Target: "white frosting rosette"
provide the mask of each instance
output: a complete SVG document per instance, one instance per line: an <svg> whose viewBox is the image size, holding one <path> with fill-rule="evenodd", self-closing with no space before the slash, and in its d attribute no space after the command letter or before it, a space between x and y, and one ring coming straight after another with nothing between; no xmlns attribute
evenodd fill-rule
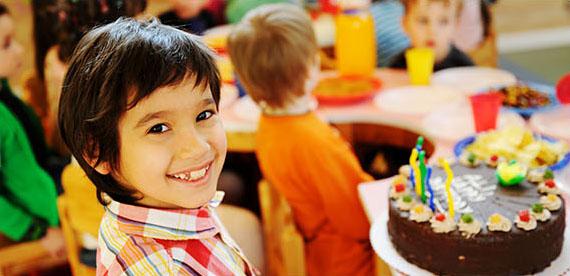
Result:
<svg viewBox="0 0 570 276"><path fill-rule="evenodd" d="M510 231L512 227L512 223L510 220L503 216L499 214L495 213L496 214L491 215L488 220L487 223L487 228L491 231L497 231L508 232Z"/></svg>
<svg viewBox="0 0 570 276"><path fill-rule="evenodd" d="M413 206L410 210L410 215L409 219L413 221L420 222L425 222L429 221L433 214L433 213L429 207L423 204L419 203Z"/></svg>
<svg viewBox="0 0 570 276"><path fill-rule="evenodd" d="M534 230L537 226L537 220L531 215L529 210L524 210L524 212L526 212L525 216L527 216L526 222L525 219L524 221L521 214L520 213L515 217L514 221L516 226L521 229L528 231Z"/></svg>
<svg viewBox="0 0 570 276"><path fill-rule="evenodd" d="M391 186L391 187L389 195L391 199L397 199L408 194L409 194L409 190L407 186L405 184L401 183L396 183Z"/></svg>
<svg viewBox="0 0 570 276"><path fill-rule="evenodd" d="M459 231L460 231L462 235L468 239L474 236L480 232L481 230L481 222L475 219L472 220L472 221L468 223L463 221L464 220L460 220L458 224Z"/></svg>
<svg viewBox="0 0 570 276"><path fill-rule="evenodd" d="M456 228L456 224L452 218L446 214L436 214L430 219L431 227L435 233L447 233L455 230ZM443 215L443 220L439 220L442 218L437 216L440 216Z"/></svg>
<svg viewBox="0 0 570 276"><path fill-rule="evenodd" d="M548 186L546 181L542 182L538 185L538 191L539 193L550 194L554 194L559 195L561 192L553 181L552 184L553 182L553 187L550 187ZM548 179L547 181L549 181ZM552 181L551 179L550 181Z"/></svg>
<svg viewBox="0 0 570 276"><path fill-rule="evenodd" d="M531 209L530 212L533 217L537 220L543 222L547 221L551 217L551 213L547 208L543 208L542 211L543 212L538 213Z"/></svg>
<svg viewBox="0 0 570 276"><path fill-rule="evenodd" d="M562 205L562 200L555 194L549 194L546 196L541 196L539 200L539 204L540 203L546 208L551 211L555 211L560 209Z"/></svg>
<svg viewBox="0 0 570 276"><path fill-rule="evenodd" d="M527 174L527 180L532 183L539 183L543 181L544 179L544 173L542 169L532 169L534 170L529 170Z"/></svg>
<svg viewBox="0 0 570 276"><path fill-rule="evenodd" d="M416 203L414 199L410 197L412 199L408 202L406 202L406 200L405 196L401 196L403 197L398 198L396 203L396 207L400 210L405 211L409 211Z"/></svg>
<svg viewBox="0 0 570 276"><path fill-rule="evenodd" d="M481 161L473 154L468 152L464 152L460 157L459 159L459 163L467 167L476 167L480 165Z"/></svg>
<svg viewBox="0 0 570 276"><path fill-rule="evenodd" d="M411 166L409 165L404 165L399 168L399 174L407 179L411 178L410 177L410 172Z"/></svg>

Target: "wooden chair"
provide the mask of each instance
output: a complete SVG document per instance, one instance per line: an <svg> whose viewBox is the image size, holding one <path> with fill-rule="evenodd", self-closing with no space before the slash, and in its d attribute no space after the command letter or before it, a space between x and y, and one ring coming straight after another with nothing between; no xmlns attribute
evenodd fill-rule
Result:
<svg viewBox="0 0 570 276"><path fill-rule="evenodd" d="M58 197L57 204L62 228L64 235L66 246L67 255L68 259L73 275L78 276L86 276L95 275L96 273L95 269L84 264L80 262L79 255L81 248L81 244L79 238L76 234L76 231L73 230L70 223L70 219L68 215L65 194Z"/></svg>
<svg viewBox="0 0 570 276"><path fill-rule="evenodd" d="M292 275L301 276L306 275L305 259L304 254L304 242L302 237L297 230L295 226L290 207L284 198L266 181L262 180L258 186L262 216L263 228L265 239L266 259L268 275Z"/></svg>
<svg viewBox="0 0 570 276"><path fill-rule="evenodd" d="M52 257L41 244L40 240L20 243L0 248L0 276L5 275L20 275L24 274L33 275L44 270L65 265L67 261L66 256L56 257Z"/></svg>

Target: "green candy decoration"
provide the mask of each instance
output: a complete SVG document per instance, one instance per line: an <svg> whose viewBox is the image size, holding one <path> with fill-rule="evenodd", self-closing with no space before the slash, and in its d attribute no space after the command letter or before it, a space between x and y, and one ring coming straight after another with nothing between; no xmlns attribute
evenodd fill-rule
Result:
<svg viewBox="0 0 570 276"><path fill-rule="evenodd" d="M461 219L463 222L468 224L473 222L473 218L471 214L466 213L461 215Z"/></svg>
<svg viewBox="0 0 570 276"><path fill-rule="evenodd" d="M468 156L467 162L468 161L472 166L475 163L476 159L476 158L475 154L471 153Z"/></svg>
<svg viewBox="0 0 570 276"><path fill-rule="evenodd" d="M508 163L501 163L497 166L496 175L499 181L502 186L512 186L517 185L525 179L526 175L526 167L522 165L514 160L513 160Z"/></svg>
<svg viewBox="0 0 570 276"><path fill-rule="evenodd" d="M408 203L412 202L412 197L409 195L405 195L404 197L403 195L403 199L402 197L403 202Z"/></svg>
<svg viewBox="0 0 570 276"><path fill-rule="evenodd" d="M543 178L546 180L550 179L554 179L554 175L552 170L548 169L544 172Z"/></svg>
<svg viewBox="0 0 570 276"><path fill-rule="evenodd" d="M539 203L536 203L532 205L532 212L538 214L542 213L544 209L543 205Z"/></svg>

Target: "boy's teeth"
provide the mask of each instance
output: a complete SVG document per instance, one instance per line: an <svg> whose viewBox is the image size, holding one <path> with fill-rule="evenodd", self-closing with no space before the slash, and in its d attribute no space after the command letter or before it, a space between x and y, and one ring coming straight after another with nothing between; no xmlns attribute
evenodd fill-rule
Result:
<svg viewBox="0 0 570 276"><path fill-rule="evenodd" d="M209 166L206 167L200 170L194 171L192 171L188 173L182 173L174 175L172 175L176 178L184 180L190 180L190 181L198 179L204 176L206 173L209 167Z"/></svg>

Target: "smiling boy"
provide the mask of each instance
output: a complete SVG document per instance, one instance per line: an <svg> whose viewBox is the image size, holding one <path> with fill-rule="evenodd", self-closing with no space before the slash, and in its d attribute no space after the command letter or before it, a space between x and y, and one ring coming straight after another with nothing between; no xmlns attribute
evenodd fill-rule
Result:
<svg viewBox="0 0 570 276"><path fill-rule="evenodd" d="M58 118L62 136L75 157L97 189L100 202L106 206L106 212L101 223L97 261L97 274L171 275L175 274L226 275L254 274L253 270L236 244L229 236L213 210L221 199L216 187L226 154L226 138L218 112L220 81L211 53L196 37L153 20L140 22L130 19L123 19L91 31L81 40L74 53L63 87Z"/></svg>

